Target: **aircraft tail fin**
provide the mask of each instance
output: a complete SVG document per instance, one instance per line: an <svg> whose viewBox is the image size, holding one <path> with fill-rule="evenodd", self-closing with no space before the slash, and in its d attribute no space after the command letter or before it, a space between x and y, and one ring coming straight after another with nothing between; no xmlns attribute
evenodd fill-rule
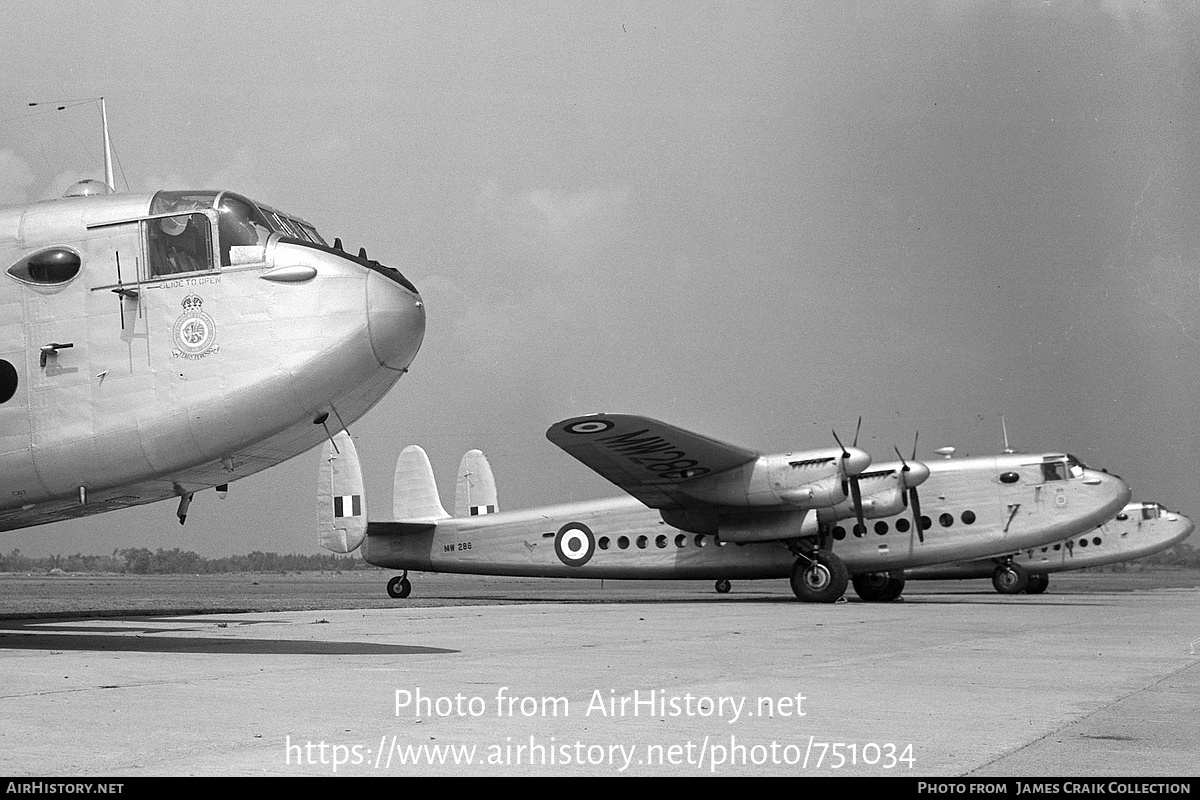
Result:
<svg viewBox="0 0 1200 800"><path fill-rule="evenodd" d="M353 552L362 542L366 534L367 522L364 489L360 462L354 445L347 432L341 431L323 445L317 492L318 500L319 544L325 549L342 554Z"/></svg>
<svg viewBox="0 0 1200 800"><path fill-rule="evenodd" d="M456 488L455 517L472 516L497 513L498 509L496 485L490 465L485 456L480 450L474 449L464 454L459 466Z"/></svg>
<svg viewBox="0 0 1200 800"><path fill-rule="evenodd" d="M404 522L419 521L433 522L451 517L442 506L430 462L424 450L416 445L410 445L403 450L397 460L394 478L393 519Z"/></svg>

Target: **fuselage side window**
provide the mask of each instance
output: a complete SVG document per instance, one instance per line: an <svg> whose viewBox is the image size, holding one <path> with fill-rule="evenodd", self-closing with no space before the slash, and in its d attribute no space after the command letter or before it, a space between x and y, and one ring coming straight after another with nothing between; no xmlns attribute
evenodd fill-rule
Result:
<svg viewBox="0 0 1200 800"><path fill-rule="evenodd" d="M205 213L193 212L146 220L147 248L150 278L169 275L213 270L211 227Z"/></svg>

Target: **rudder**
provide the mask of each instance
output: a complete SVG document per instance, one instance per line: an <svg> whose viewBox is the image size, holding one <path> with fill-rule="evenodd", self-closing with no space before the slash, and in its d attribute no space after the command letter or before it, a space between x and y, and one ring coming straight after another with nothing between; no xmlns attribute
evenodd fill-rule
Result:
<svg viewBox="0 0 1200 800"><path fill-rule="evenodd" d="M490 465L481 450L473 449L464 454L459 466L456 486L455 517L474 516L497 513L498 508L496 484Z"/></svg>
<svg viewBox="0 0 1200 800"><path fill-rule="evenodd" d="M319 542L322 547L333 552L343 554L352 552L360 546L366 534L367 520L361 467L355 446L347 433L342 431L324 444L319 471L318 498Z"/></svg>
<svg viewBox="0 0 1200 800"><path fill-rule="evenodd" d="M442 506L429 460L424 450L415 444L403 449L397 460L394 476L393 519L397 521L432 521L450 517Z"/></svg>

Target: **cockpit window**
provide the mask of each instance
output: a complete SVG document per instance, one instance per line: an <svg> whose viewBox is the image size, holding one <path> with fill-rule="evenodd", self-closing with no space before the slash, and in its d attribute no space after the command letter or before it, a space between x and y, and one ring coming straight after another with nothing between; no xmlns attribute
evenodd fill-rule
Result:
<svg viewBox="0 0 1200 800"><path fill-rule="evenodd" d="M152 199L150 211L152 215L214 208L218 213L218 235L221 263L225 266L262 262L266 258L265 247L271 233L327 246L325 241L311 225L296 217L256 203L232 192L200 191L160 191Z"/></svg>
<svg viewBox="0 0 1200 800"><path fill-rule="evenodd" d="M300 230L303 239L307 239L314 244L318 244L328 248L329 243L325 241L313 226L298 219L291 220Z"/></svg>
<svg viewBox="0 0 1200 800"><path fill-rule="evenodd" d="M1067 478L1067 470L1065 462L1057 461L1051 462L1043 462L1042 469L1043 480L1047 482L1052 481L1065 481Z"/></svg>
<svg viewBox="0 0 1200 800"><path fill-rule="evenodd" d="M283 235L295 238L304 238L302 233L292 220L273 211L269 211L265 213L272 224L272 228Z"/></svg>
<svg viewBox="0 0 1200 800"><path fill-rule="evenodd" d="M1082 478L1087 467L1081 463L1078 459L1071 455L1067 455L1066 464L1071 478Z"/></svg>
<svg viewBox="0 0 1200 800"><path fill-rule="evenodd" d="M222 265L227 266L261 262L265 260L265 248L271 229L265 215L249 201L225 192L219 201L217 207L219 215L218 228Z"/></svg>
<svg viewBox="0 0 1200 800"><path fill-rule="evenodd" d="M211 242L211 229L208 217L203 212L193 212L152 219L145 221L149 272L152 277L211 270L213 266Z"/></svg>

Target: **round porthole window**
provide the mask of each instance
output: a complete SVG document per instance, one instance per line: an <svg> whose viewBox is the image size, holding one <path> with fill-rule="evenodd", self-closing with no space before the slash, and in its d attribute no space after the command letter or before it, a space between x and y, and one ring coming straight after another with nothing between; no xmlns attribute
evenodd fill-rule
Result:
<svg viewBox="0 0 1200 800"><path fill-rule="evenodd" d="M8 270L9 274L23 282L46 286L67 283L79 273L81 266L81 259L79 254L72 250L64 247L57 247L36 252L21 259Z"/></svg>
<svg viewBox="0 0 1200 800"><path fill-rule="evenodd" d="M17 371L11 363L5 360L0 359L0 404L5 403L11 399L15 394L18 386L18 378Z"/></svg>

